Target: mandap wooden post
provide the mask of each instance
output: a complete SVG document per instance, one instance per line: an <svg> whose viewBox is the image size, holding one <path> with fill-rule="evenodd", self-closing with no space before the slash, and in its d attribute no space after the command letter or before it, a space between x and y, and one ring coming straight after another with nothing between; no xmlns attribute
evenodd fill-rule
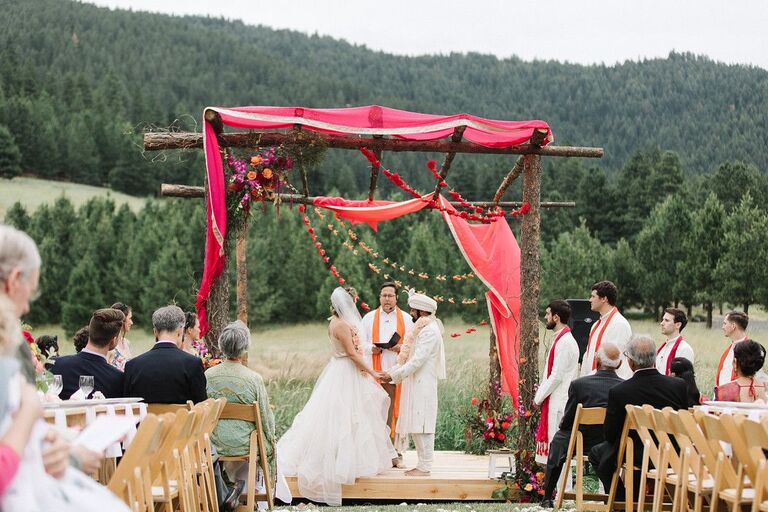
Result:
<svg viewBox="0 0 768 512"><path fill-rule="evenodd" d="M538 383L539 324L538 313L540 269L539 247L540 241L540 203L541 163L539 155L524 155L523 187L523 201L530 203L530 209L526 215L522 216L521 227L521 266L520 271L521 285L520 334L520 360L525 362L519 366L520 386L520 404L527 411L533 411L534 386ZM535 449L535 439L536 415L519 418L519 429L517 435L517 468L523 468L522 460L533 457Z"/></svg>
<svg viewBox="0 0 768 512"><path fill-rule="evenodd" d="M247 278L247 259L246 252L248 227L247 222L243 222L236 233L236 309L237 319L248 325L248 319Z"/></svg>

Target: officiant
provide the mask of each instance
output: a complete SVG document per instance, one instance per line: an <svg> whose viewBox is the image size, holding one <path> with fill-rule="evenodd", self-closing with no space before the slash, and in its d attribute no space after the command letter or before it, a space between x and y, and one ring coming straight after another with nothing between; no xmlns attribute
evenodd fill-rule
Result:
<svg viewBox="0 0 768 512"><path fill-rule="evenodd" d="M380 286L379 307L365 315L362 321L363 331L361 335L361 342L366 360L376 371L382 371L386 372L395 366L398 354L406 335L413 329L413 322L409 314L402 311L397 305L397 288L394 282L385 282ZM407 449L408 437L396 435L396 423L399 416L399 408L401 389L401 384L380 383L390 397L390 405L387 423L391 430L390 435L398 455L398 460L395 465L402 464L402 453Z"/></svg>

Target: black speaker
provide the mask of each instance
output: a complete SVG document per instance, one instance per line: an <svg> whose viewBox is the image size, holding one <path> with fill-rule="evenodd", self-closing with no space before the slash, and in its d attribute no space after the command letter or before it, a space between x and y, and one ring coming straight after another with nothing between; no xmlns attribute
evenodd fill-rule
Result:
<svg viewBox="0 0 768 512"><path fill-rule="evenodd" d="M590 305L589 299L567 299L568 304L570 305L572 310L569 325L571 331L579 346L580 352L579 361L580 363L586 350L590 331L593 325L600 317L599 313L592 311Z"/></svg>

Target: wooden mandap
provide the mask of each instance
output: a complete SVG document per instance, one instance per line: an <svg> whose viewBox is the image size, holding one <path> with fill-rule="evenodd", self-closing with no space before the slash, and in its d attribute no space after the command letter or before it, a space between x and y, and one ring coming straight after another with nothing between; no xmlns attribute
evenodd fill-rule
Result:
<svg viewBox="0 0 768 512"><path fill-rule="evenodd" d="M247 148L299 144L318 135L328 148L358 151L365 147L371 155L369 201L374 201L379 178L383 170L381 160L385 152L438 152L444 155L436 170L437 184L431 201L456 207L518 208L525 204L525 215L520 215L521 231L519 262L519 317L515 319L517 330L514 351L499 342L494 325L490 339L490 385L511 381L508 377L514 373L514 388L504 387L526 410L532 409L534 386L538 381L539 326L538 313L540 266L539 256L541 208L574 207L574 202L541 202L541 157L603 157L603 148L552 145L552 131L544 121L500 121L463 114L441 117L373 106L333 109L313 109L298 107L211 107L204 110L204 132L149 132L144 135L144 150L204 149L207 159L207 187L164 184L160 193L165 196L206 199L208 220L206 266L198 302L207 314L207 341L215 340L228 319L228 288L224 254L229 247L220 231L227 226L226 218L216 217L215 202L223 193L223 162L227 148ZM488 499L500 482L488 478L488 458L452 452L436 452L435 472L427 479L407 479L393 470L344 488L344 497L372 499L432 499L469 500ZM491 154L503 158L516 157L491 198L462 204L443 198L444 181L459 154ZM247 323L245 229L235 233L237 284L237 317ZM517 435L517 455L534 450L535 416L520 418ZM298 204L315 205L303 166L299 166L303 194L282 194L282 198ZM522 196L519 201L501 201L509 186L522 176ZM209 272L211 257L220 261L216 273Z"/></svg>

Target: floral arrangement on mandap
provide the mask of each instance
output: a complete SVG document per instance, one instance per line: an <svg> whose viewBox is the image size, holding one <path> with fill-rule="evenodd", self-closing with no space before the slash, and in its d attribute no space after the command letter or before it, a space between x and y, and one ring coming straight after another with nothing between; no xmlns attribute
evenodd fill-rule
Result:
<svg viewBox="0 0 768 512"><path fill-rule="evenodd" d="M284 154L283 149L272 146L267 148L256 148L256 152L246 159L239 159L230 154L227 159L227 164L229 171L227 179L228 202L234 209L247 215L253 202L270 200L279 201L279 191L287 184L287 175L294 167L293 158Z"/></svg>
<svg viewBox="0 0 768 512"><path fill-rule="evenodd" d="M192 347L196 352L198 357L201 359L204 369L208 369L221 363L222 362L220 358L213 357L206 344L203 340L192 341Z"/></svg>

